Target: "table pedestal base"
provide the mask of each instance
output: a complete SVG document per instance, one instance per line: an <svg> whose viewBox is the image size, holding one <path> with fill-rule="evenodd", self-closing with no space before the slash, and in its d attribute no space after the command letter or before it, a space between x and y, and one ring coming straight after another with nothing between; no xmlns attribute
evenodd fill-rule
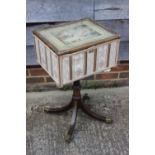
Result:
<svg viewBox="0 0 155 155"><path fill-rule="evenodd" d="M113 118L102 115L100 115L90 110L90 109L85 103L86 100L89 100L89 98L87 94L84 95L82 99L81 96L80 89L81 91L80 81L75 81L73 84L73 93L71 102L67 105L59 108L55 108L47 106L44 107L44 112L51 113L57 113L66 111L72 108L73 108L73 112L71 121L69 129L65 135L65 139L68 143L69 142L71 141L73 137L73 133L76 123L77 114L79 107L84 112L90 116L98 120L103 121L106 123L112 123L112 119Z"/></svg>

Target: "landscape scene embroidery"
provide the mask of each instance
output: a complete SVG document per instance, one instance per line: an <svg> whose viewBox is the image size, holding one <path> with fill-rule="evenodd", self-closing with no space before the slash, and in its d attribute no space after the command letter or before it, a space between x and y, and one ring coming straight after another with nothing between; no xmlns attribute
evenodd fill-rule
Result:
<svg viewBox="0 0 155 155"><path fill-rule="evenodd" d="M87 26L88 25L83 24L81 25L79 25L69 29L64 29L58 32L54 32L52 33L57 39L61 40L64 44L68 45L69 44L80 42L88 39L100 36L101 34Z"/></svg>

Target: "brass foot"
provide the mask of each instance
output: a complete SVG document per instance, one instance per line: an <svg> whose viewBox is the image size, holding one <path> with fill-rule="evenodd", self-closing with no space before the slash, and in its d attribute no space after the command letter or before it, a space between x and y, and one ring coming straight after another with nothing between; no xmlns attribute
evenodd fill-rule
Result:
<svg viewBox="0 0 155 155"><path fill-rule="evenodd" d="M109 124L113 122L112 117L110 116L101 115L96 113L91 110L90 109L87 104L86 106L84 103L85 102L81 103L81 109L88 115L98 120L103 121L104 121L104 122Z"/></svg>
<svg viewBox="0 0 155 155"><path fill-rule="evenodd" d="M72 117L69 129L67 133L65 134L64 138L66 142L70 142L73 138L73 134L76 123L77 113L78 108L77 107L77 102L74 103L74 104Z"/></svg>
<svg viewBox="0 0 155 155"><path fill-rule="evenodd" d="M54 108L50 106L44 106L44 112L51 113L56 113L63 112L69 110L72 106L72 105L70 102L69 104L62 107L56 107Z"/></svg>

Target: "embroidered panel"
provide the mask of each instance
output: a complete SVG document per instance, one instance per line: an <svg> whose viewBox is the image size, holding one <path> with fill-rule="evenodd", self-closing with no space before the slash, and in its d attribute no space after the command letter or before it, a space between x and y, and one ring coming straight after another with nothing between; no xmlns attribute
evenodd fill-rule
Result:
<svg viewBox="0 0 155 155"><path fill-rule="evenodd" d="M108 45L101 45L103 46L99 46L97 49L97 58L96 67L96 71L101 71L105 69L107 65L107 57L108 49Z"/></svg>
<svg viewBox="0 0 155 155"><path fill-rule="evenodd" d="M43 68L47 70L47 63L46 56L46 52L44 44L40 41L38 42L39 44L40 56L41 60L41 64Z"/></svg>
<svg viewBox="0 0 155 155"><path fill-rule="evenodd" d="M69 61L69 57L64 57L62 60L62 73L63 83L66 83L70 81L70 72Z"/></svg>
<svg viewBox="0 0 155 155"><path fill-rule="evenodd" d="M110 51L109 60L109 67L115 66L117 62L116 61L117 47L117 41L115 41L111 43Z"/></svg>
<svg viewBox="0 0 155 155"><path fill-rule="evenodd" d="M87 55L87 73L88 75L93 73L94 69L94 51L92 50L88 50Z"/></svg>
<svg viewBox="0 0 155 155"><path fill-rule="evenodd" d="M77 79L83 76L84 74L84 53L78 53L80 54L73 55L72 58L72 75L73 79Z"/></svg>

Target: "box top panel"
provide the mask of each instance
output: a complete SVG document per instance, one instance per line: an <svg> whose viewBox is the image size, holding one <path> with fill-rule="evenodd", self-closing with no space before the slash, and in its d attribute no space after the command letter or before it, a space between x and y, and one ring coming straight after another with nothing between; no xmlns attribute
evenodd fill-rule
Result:
<svg viewBox="0 0 155 155"><path fill-rule="evenodd" d="M75 52L81 49L87 48L94 45L107 41L113 40L114 39L119 38L119 35L117 33L113 32L102 26L101 26L89 19L86 19L82 20L70 23L58 25L54 27L50 27L37 30L33 31L33 34L40 38L43 42L53 50L56 54L60 55L72 52L74 51Z"/></svg>

